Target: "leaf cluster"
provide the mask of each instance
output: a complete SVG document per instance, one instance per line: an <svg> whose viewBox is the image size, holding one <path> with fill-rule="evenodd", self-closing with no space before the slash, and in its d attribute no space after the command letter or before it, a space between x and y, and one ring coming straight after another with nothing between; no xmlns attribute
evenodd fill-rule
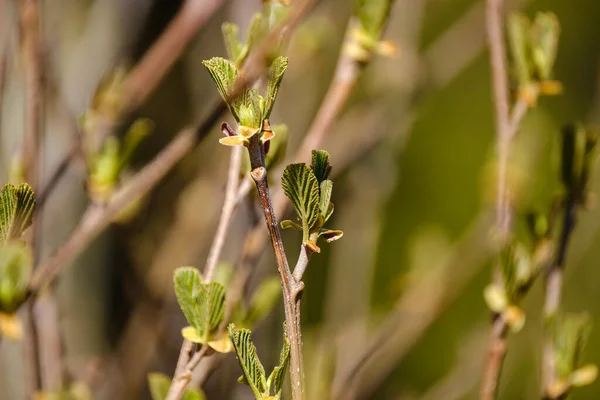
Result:
<svg viewBox="0 0 600 400"><path fill-rule="evenodd" d="M322 235L329 243L342 237L343 231L324 228L325 223L329 220L334 210L334 206L331 201L333 182L328 179L332 168L329 161L330 157L325 150L313 150L312 155L312 162L310 168L303 163L290 164L285 168L282 179L282 185L284 192L295 208L301 225L289 220L281 221L282 228L293 228L303 232L303 244L309 247L313 252L321 252L316 242Z"/></svg>
<svg viewBox="0 0 600 400"><path fill-rule="evenodd" d="M281 351L278 365L273 370L267 379L264 368L257 354L256 348L251 339L251 331L247 329L237 329L233 323L228 326L229 336L235 350L238 362L242 370L243 374L238 381L249 386L257 400L280 400L286 372L289 364L290 346L287 336L287 331L284 324L283 346Z"/></svg>
<svg viewBox="0 0 600 400"><path fill-rule="evenodd" d="M128 167L134 153L144 139L153 130L153 123L148 119L141 118L135 121L129 128L122 139L112 135L105 139L100 149L96 151L94 146L88 146L88 152L87 156L88 166L88 186L89 192L93 200L101 203L106 201L114 191L123 171ZM89 136L93 136L94 132L88 132Z"/></svg>

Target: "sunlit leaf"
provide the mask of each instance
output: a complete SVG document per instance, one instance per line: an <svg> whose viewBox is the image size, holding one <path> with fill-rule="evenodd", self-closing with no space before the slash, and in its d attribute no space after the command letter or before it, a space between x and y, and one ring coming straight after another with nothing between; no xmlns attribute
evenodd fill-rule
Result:
<svg viewBox="0 0 600 400"><path fill-rule="evenodd" d="M323 181L327 180L331 172L332 168L330 164L330 156L328 152L323 150L312 150L312 156L311 169L320 185Z"/></svg>
<svg viewBox="0 0 600 400"><path fill-rule="evenodd" d="M234 117L239 121L238 112L238 108L230 98L236 80L238 76L238 72L236 67L231 61L218 57L211 58L213 59L203 61L203 64L208 70L216 84L217 88L223 99L228 105Z"/></svg>
<svg viewBox="0 0 600 400"><path fill-rule="evenodd" d="M560 31L560 27L558 19L554 13L550 12L538 12L533 22L531 30L532 54L534 63L540 80L546 80L550 78L553 70L557 54Z"/></svg>
<svg viewBox="0 0 600 400"><path fill-rule="evenodd" d="M302 226L290 220L285 220L280 223L282 229L287 229L291 228L299 231L303 231Z"/></svg>
<svg viewBox="0 0 600 400"><path fill-rule="evenodd" d="M303 163L289 165L285 168L282 179L282 186L285 193L294 206L302 222L304 234L304 241L308 241L309 232L318 217L319 207L319 188L317 179L311 170Z"/></svg>
<svg viewBox="0 0 600 400"><path fill-rule="evenodd" d="M289 341L287 337L287 330L284 322L283 346L281 351L278 365L274 369L268 379L267 387L274 390L276 399L280 399L286 373L289 365L290 349L290 345Z"/></svg>
<svg viewBox="0 0 600 400"><path fill-rule="evenodd" d="M10 239L16 239L20 238L23 232L31 225L36 202L33 190L28 184L23 183L16 187L11 184L5 185L0 193L0 245L7 242Z"/></svg>
<svg viewBox="0 0 600 400"><path fill-rule="evenodd" d="M269 70L266 96L265 101L265 108L263 118L268 119L269 118L277 96L278 92L280 86L286 69L288 64L288 58L281 56L275 59Z"/></svg>
<svg viewBox="0 0 600 400"><path fill-rule="evenodd" d="M559 315L552 321L551 330L553 339L554 351L554 358L556 369L557 377L567 379L571 373L575 371L579 366L585 346L591 330L591 323L590 318L586 313L576 314Z"/></svg>
<svg viewBox="0 0 600 400"><path fill-rule="evenodd" d="M224 39L226 49L230 60L239 66L238 61L244 49L244 45L240 42L239 37L239 26L234 23L226 22L222 24L222 31Z"/></svg>
<svg viewBox="0 0 600 400"><path fill-rule="evenodd" d="M339 239L343 236L343 231L339 230L323 229L321 229L319 234L320 238L322 236L326 241L326 242L330 243Z"/></svg>
<svg viewBox="0 0 600 400"><path fill-rule="evenodd" d="M148 373L148 379L150 394L153 400L165 400L171 383L171 379L165 375L161 373Z"/></svg>
<svg viewBox="0 0 600 400"><path fill-rule="evenodd" d="M330 203L332 194L333 186L333 182L330 180L323 180L320 185L320 214L324 224L330 215L329 213L330 207Z"/></svg>
<svg viewBox="0 0 600 400"><path fill-rule="evenodd" d="M230 324L228 328L230 339L236 352L238 361L242 369L244 380L240 381L249 385L257 399L261 399L268 395L264 368L261 363L257 355L256 349L250 337L251 333L249 329L236 329L234 324Z"/></svg>
<svg viewBox="0 0 600 400"><path fill-rule="evenodd" d="M4 311L10 313L15 312L25 298L27 292L33 266L33 257L30 248L20 241L12 241L7 243L4 247L0 248L0 308Z"/></svg>
<svg viewBox="0 0 600 400"><path fill-rule="evenodd" d="M530 33L531 23L528 17L519 12L511 12L508 17L507 27L509 48L515 72L520 86L523 87L527 86L531 80L533 72L533 67L531 63L530 46Z"/></svg>
<svg viewBox="0 0 600 400"><path fill-rule="evenodd" d="M359 0L358 2L356 14L358 16L362 29L374 39L378 40L380 35L389 16L391 6L394 2L394 0Z"/></svg>

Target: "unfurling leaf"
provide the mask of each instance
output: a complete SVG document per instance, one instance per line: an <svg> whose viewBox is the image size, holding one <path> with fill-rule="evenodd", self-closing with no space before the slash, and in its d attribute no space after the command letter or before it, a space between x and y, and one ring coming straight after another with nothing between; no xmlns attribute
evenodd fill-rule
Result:
<svg viewBox="0 0 600 400"><path fill-rule="evenodd" d="M237 356L238 362L243 372L243 380L238 381L249 385L256 398L260 400L269 395L267 388L267 384L265 376L265 371L257 355L256 349L250 337L251 333L249 329L237 329L233 323L228 326L229 336Z"/></svg>
<svg viewBox="0 0 600 400"><path fill-rule="evenodd" d="M508 306L508 300L503 288L502 288L495 284L491 284L486 286L484 290L484 299L487 305L492 311L496 313L500 313L504 311Z"/></svg>
<svg viewBox="0 0 600 400"><path fill-rule="evenodd" d="M281 225L282 229L289 229L291 228L299 231L303 231L302 226L290 220L285 220L283 221L282 221L280 225Z"/></svg>
<svg viewBox="0 0 600 400"><path fill-rule="evenodd" d="M588 364L579 368L570 375L569 380L572 386L577 387L581 387L586 386L592 383L597 379L598 373L598 367L593 364Z"/></svg>
<svg viewBox="0 0 600 400"><path fill-rule="evenodd" d="M316 221L319 213L319 185L317 179L311 170L303 163L289 165L285 168L282 179L282 185L284 192L294 206L302 222L304 237L303 241L307 242L310 230Z"/></svg>
<svg viewBox="0 0 600 400"><path fill-rule="evenodd" d="M211 58L213 59L203 61L203 64L208 70L216 84L218 90L223 99L228 105L233 115L238 122L239 120L238 111L237 107L230 98L238 73L237 69L233 63L228 60L218 57Z"/></svg>
<svg viewBox="0 0 600 400"><path fill-rule="evenodd" d="M518 80L521 90L530 84L533 72L533 67L530 61L530 35L531 23L528 17L519 12L510 12L507 24L509 47L514 67Z"/></svg>
<svg viewBox="0 0 600 400"><path fill-rule="evenodd" d="M222 31L224 39L225 45L228 55L229 59L239 66L238 61L241 57L244 47L244 45L240 42L239 37L239 26L234 23L226 22L222 24Z"/></svg>
<svg viewBox="0 0 600 400"><path fill-rule="evenodd" d="M20 241L10 241L5 246L0 248L0 309L5 312L10 313L16 311L23 301L25 299L33 266L33 258L30 248Z"/></svg>
<svg viewBox="0 0 600 400"><path fill-rule="evenodd" d="M590 172L596 153L598 139L595 133L579 125L569 124L562 129L562 160L561 164L562 178L563 183L572 198L580 204L584 203L587 196L587 190Z"/></svg>
<svg viewBox="0 0 600 400"><path fill-rule="evenodd" d="M270 391L271 387L274 391L275 395L275 399L280 399L284 381L287 370L289 365L290 349L290 345L289 341L287 337L287 329L284 322L283 345L280 355L279 363L274 369L268 378L267 385Z"/></svg>
<svg viewBox="0 0 600 400"><path fill-rule="evenodd" d="M36 202L33 190L28 184L21 184L17 187L11 184L5 185L0 193L0 245L5 243L11 239L16 239L20 238L23 232L31 225Z"/></svg>
<svg viewBox="0 0 600 400"><path fill-rule="evenodd" d="M583 352L585 346L591 330L591 324L589 316L585 314L575 314L559 315L551 321L551 329L554 348L554 359L558 378L567 379L574 371L578 369L582 358Z"/></svg>
<svg viewBox="0 0 600 400"><path fill-rule="evenodd" d="M390 14L390 9L394 2L394 0L359 0L358 2L356 14L358 17L362 28L373 40L379 40L381 33Z"/></svg>
<svg viewBox="0 0 600 400"><path fill-rule="evenodd" d="M131 160L133 154L138 147L142 140L148 136L154 127L154 124L152 120L145 118L140 118L133 122L127 131L120 147L120 162L119 171L124 170Z"/></svg>
<svg viewBox="0 0 600 400"><path fill-rule="evenodd" d="M319 206L320 216L324 224L328 219L331 214L330 211L332 211L331 203L331 199L333 187L333 182L330 180L323 180L320 185L320 202Z"/></svg>
<svg viewBox="0 0 600 400"><path fill-rule="evenodd" d="M286 69L288 64L288 58L281 56L275 59L269 70L267 89L265 101L265 108L264 112L263 119L269 119L270 115L276 99L278 92L280 86Z"/></svg>
<svg viewBox="0 0 600 400"><path fill-rule="evenodd" d="M343 231L339 230L323 229L320 230L319 237L323 236L322 237L325 239L327 243L330 243L339 239L343 236Z"/></svg>
<svg viewBox="0 0 600 400"><path fill-rule="evenodd" d="M560 30L558 19L554 13L548 12L537 12L531 28L532 55L538 77L542 82L550 79L557 55Z"/></svg>
<svg viewBox="0 0 600 400"><path fill-rule="evenodd" d="M195 330L196 340L201 343L208 343L212 339L224 317L224 310L225 290L222 284L215 282L207 284L202 283L202 278L199 272L195 268L189 267L181 267L176 270L174 274L174 282L176 297L183 313L191 327ZM187 331L192 338L192 331Z"/></svg>
<svg viewBox="0 0 600 400"><path fill-rule="evenodd" d="M328 178L331 172L332 168L330 164L330 156L328 152L323 150L312 150L312 156L311 169L316 177L319 184L320 184Z"/></svg>

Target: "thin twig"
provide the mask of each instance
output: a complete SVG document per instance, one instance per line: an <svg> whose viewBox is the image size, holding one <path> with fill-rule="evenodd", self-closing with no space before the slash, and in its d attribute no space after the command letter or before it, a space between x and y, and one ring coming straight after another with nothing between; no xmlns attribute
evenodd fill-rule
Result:
<svg viewBox="0 0 600 400"><path fill-rule="evenodd" d="M240 172L242 151L243 147L238 146L231 148L231 154L225 196L217 230L214 237L205 266L203 279L205 283L211 283L216 266L223 248L233 214L237 206L237 195ZM178 399L182 396L185 389L191 380L191 374L189 378L183 377L191 373L200 360L201 356L197 357L197 352L189 361L189 353L191 349L191 342L184 338L178 362L166 400L174 400Z"/></svg>
<svg viewBox="0 0 600 400"><path fill-rule="evenodd" d="M231 156L228 174L226 192L218 227L213 240L204 270L204 280L210 282L212 277L224 245L231 219L238 204L237 197L242 153L243 147L236 146L231 149Z"/></svg>
<svg viewBox="0 0 600 400"><path fill-rule="evenodd" d="M501 242L505 243L511 233L512 214L508 184L508 169L511 141L527 108L519 102L513 111L514 118L509 113L509 92L504 35L504 27L503 0L486 0L486 26L490 55L490 61L496 127L498 168L497 181L496 206L496 232ZM487 361L484 368L481 384L480 395L480 400L495 400L497 393L498 383L506 350L506 338L507 330L506 323L500 315L495 315L491 330ZM498 269L494 273L494 280L500 280L500 273Z"/></svg>

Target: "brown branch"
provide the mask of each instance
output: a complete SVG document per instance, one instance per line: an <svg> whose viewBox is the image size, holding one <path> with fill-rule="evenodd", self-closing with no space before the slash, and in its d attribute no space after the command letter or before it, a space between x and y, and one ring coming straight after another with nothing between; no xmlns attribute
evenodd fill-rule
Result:
<svg viewBox="0 0 600 400"><path fill-rule="evenodd" d="M288 338L290 342L290 376L292 391L292 400L304 400L304 374L302 356L302 340L300 318L300 301L304 287L303 281L298 281L294 278L290 269L281 237L279 226L274 212L267 180L263 148L258 135L253 135L248 145L251 167L251 175L256 185L259 197L260 204L263 211L281 279L286 323L288 332Z"/></svg>
<svg viewBox="0 0 600 400"><path fill-rule="evenodd" d="M166 397L165 400L179 400L183 395L187 386L191 380L193 370L198 364L207 352L209 348L208 346L202 346L200 350L196 351L192 357L189 357L189 353L193 345L190 341L184 340L177 366L176 372Z"/></svg>

